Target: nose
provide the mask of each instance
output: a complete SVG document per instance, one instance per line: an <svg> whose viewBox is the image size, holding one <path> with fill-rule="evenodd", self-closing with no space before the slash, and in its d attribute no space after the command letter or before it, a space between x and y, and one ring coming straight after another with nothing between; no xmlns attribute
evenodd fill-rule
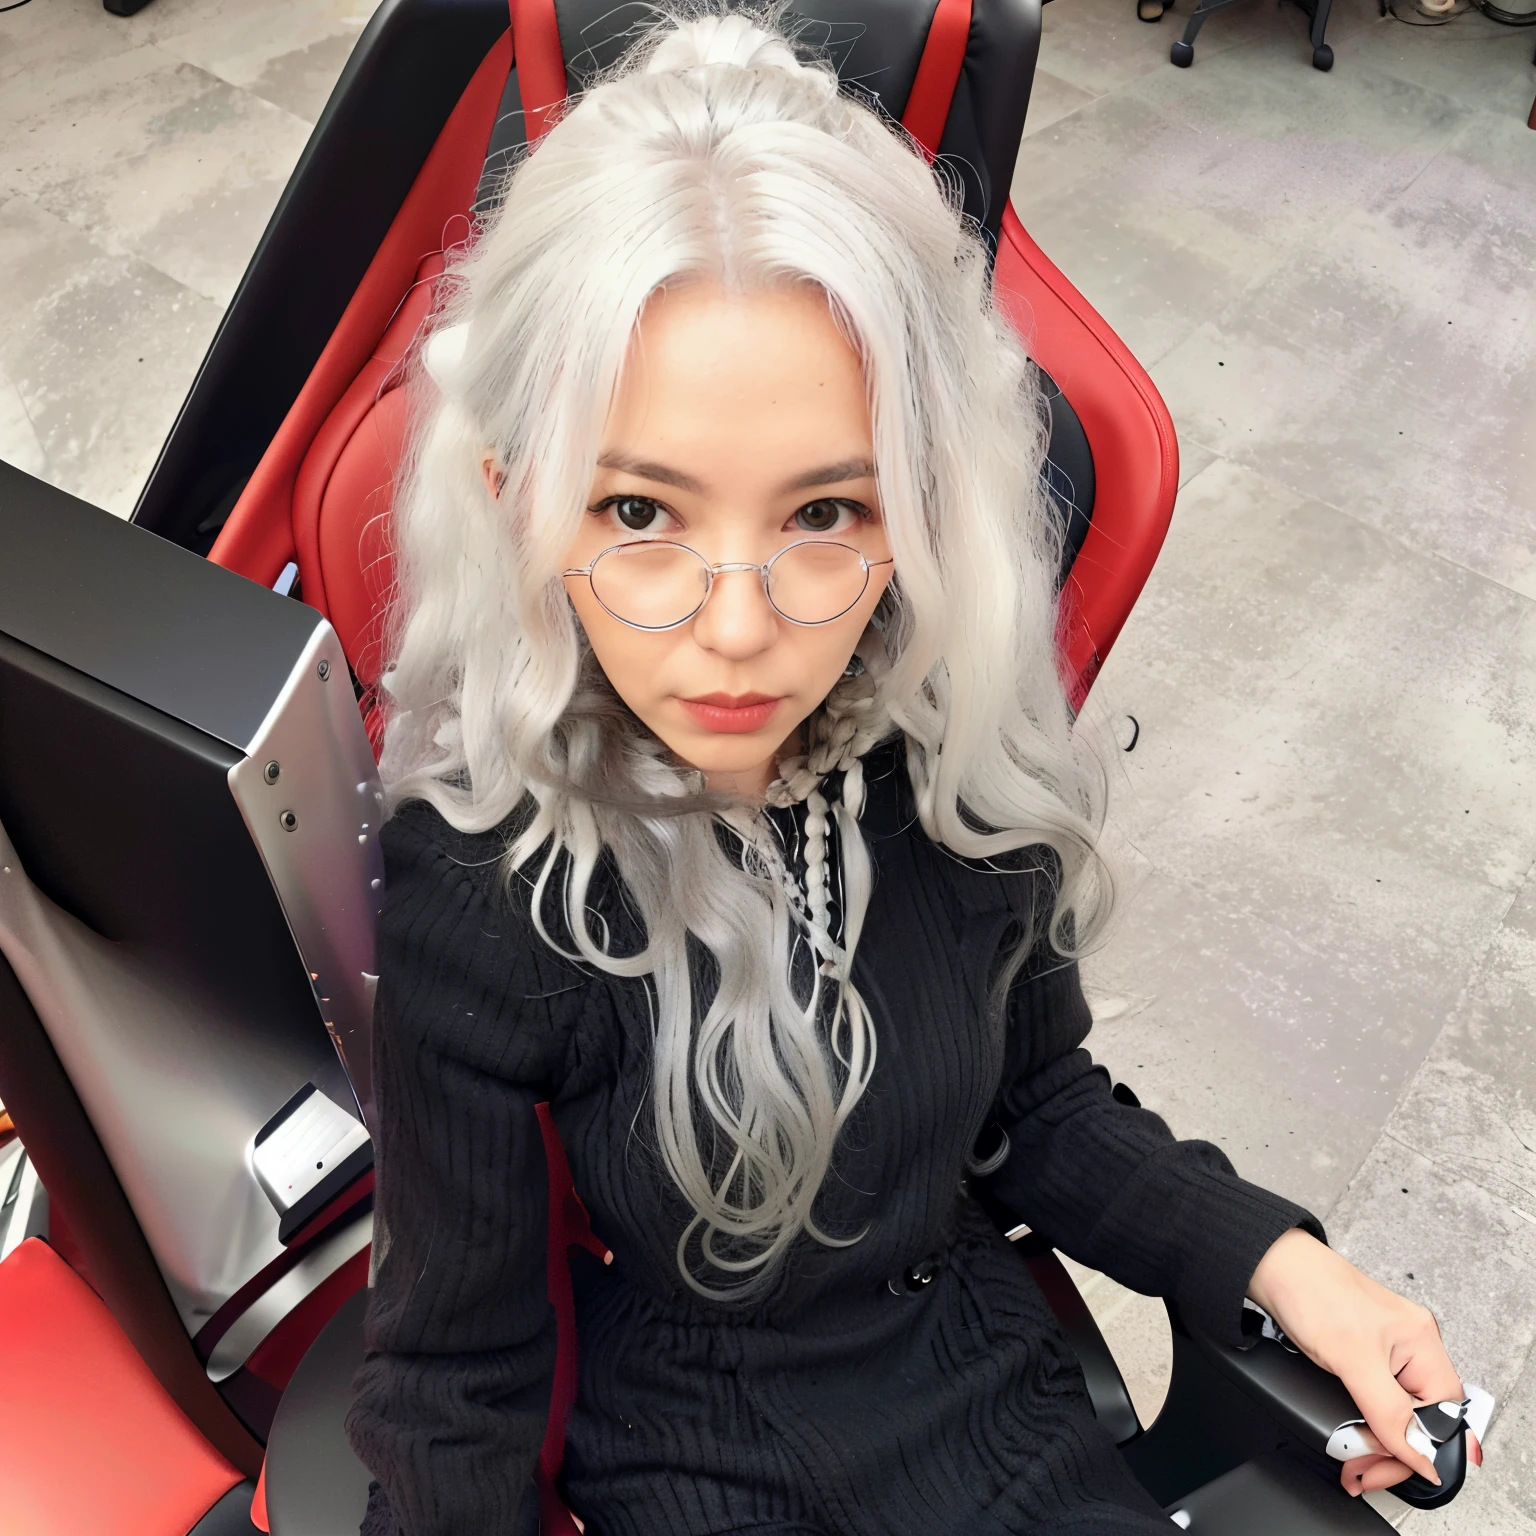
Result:
<svg viewBox="0 0 1536 1536"><path fill-rule="evenodd" d="M701 647L731 660L745 660L769 648L778 639L779 619L767 598L760 574L754 570L717 572L707 601L693 620L693 638Z"/></svg>

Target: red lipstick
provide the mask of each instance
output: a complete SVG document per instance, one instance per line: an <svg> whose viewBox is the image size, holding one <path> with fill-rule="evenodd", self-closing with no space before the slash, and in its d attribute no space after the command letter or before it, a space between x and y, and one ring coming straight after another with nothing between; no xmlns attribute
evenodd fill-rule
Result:
<svg viewBox="0 0 1536 1536"><path fill-rule="evenodd" d="M766 728L783 697L753 693L735 696L718 692L680 701L695 723L709 730L722 733L750 733Z"/></svg>

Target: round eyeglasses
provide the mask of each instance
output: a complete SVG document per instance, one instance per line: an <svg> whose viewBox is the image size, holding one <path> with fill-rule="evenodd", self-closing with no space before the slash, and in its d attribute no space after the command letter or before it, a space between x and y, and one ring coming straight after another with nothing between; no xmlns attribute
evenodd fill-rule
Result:
<svg viewBox="0 0 1536 1536"><path fill-rule="evenodd" d="M850 611L866 593L871 569L894 563L891 559L872 561L850 546L819 540L802 540L784 547L765 563L735 562L712 564L690 546L663 540L638 540L605 548L588 566L563 571L565 577L584 576L590 581L594 596L610 615L633 628L656 631L673 629L691 620L707 602L717 574L757 571L769 603L782 618L801 626L828 624Z"/></svg>

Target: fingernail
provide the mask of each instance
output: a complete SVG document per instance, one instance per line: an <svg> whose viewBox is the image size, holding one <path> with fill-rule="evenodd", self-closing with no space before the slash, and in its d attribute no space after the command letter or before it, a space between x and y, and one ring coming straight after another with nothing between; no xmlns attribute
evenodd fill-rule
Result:
<svg viewBox="0 0 1536 1536"><path fill-rule="evenodd" d="M1408 1427L1405 1437L1411 1448L1432 1462L1436 1452L1435 1443L1420 1425L1416 1421Z"/></svg>

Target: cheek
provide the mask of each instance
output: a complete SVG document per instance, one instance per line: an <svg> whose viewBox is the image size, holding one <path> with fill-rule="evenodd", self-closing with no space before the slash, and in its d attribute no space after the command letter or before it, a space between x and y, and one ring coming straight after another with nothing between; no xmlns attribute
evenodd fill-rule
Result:
<svg viewBox="0 0 1536 1536"><path fill-rule="evenodd" d="M867 625L869 616L878 600L877 594L834 623L823 626L789 630L785 643L794 649L796 681L819 701L844 672Z"/></svg>
<svg viewBox="0 0 1536 1536"><path fill-rule="evenodd" d="M585 583L571 582L569 586L574 609L600 666L615 690L628 706L643 718L646 712L646 701L657 695L661 664L676 641L673 633L651 634L637 630L614 619L597 601Z"/></svg>

